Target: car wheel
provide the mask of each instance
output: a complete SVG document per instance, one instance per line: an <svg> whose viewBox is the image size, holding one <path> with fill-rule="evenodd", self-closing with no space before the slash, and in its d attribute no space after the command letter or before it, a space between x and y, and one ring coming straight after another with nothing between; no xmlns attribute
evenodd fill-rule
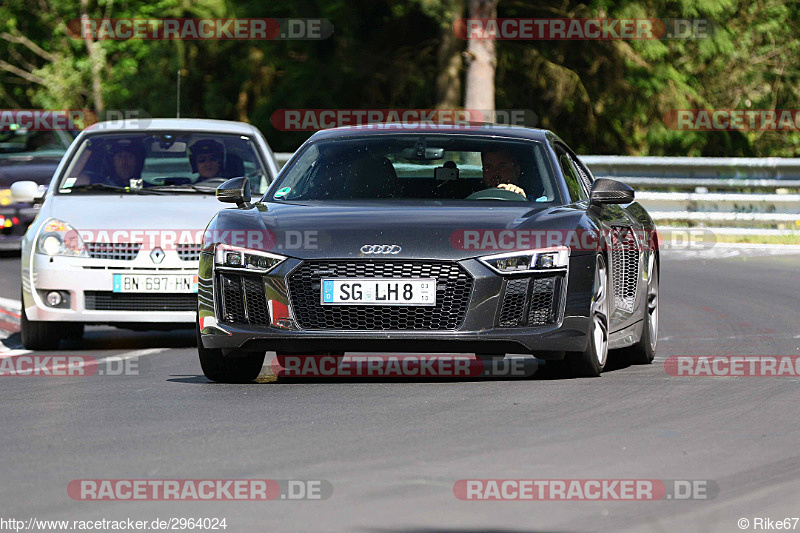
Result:
<svg viewBox="0 0 800 533"><path fill-rule="evenodd" d="M649 364L654 360L658 338L659 316L659 280L658 261L653 264L652 272L647 284L647 306L645 310L645 314L642 334L639 342L623 350L624 355L631 364Z"/></svg>
<svg viewBox="0 0 800 533"><path fill-rule="evenodd" d="M64 324L57 322L33 321L28 320L23 304L21 312L20 331L22 344L25 349L32 350L54 350L58 349L64 330Z"/></svg>
<svg viewBox="0 0 800 533"><path fill-rule="evenodd" d="M225 383L246 383L254 381L261 372L266 354L261 352L224 356L221 349L208 349L203 346L200 331L199 324L196 324L196 337L199 360L204 374L209 380Z"/></svg>
<svg viewBox="0 0 800 533"><path fill-rule="evenodd" d="M609 305L608 289L609 285L607 264L605 258L601 255L597 255L592 298L590 310L591 326L588 345L584 352L567 352L566 361L569 372L572 376L593 377L599 376L604 369L608 358L609 332Z"/></svg>

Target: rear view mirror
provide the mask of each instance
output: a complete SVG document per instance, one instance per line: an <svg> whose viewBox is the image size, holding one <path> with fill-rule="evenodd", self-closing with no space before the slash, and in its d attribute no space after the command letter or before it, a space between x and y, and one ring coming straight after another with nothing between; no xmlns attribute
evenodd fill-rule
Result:
<svg viewBox="0 0 800 533"><path fill-rule="evenodd" d="M438 160L444 158L444 148L433 148L415 147L413 148L406 148L402 150L402 157L407 160L427 161L428 160Z"/></svg>
<svg viewBox="0 0 800 533"><path fill-rule="evenodd" d="M238 207L246 207L249 203L251 199L250 180L246 177L237 177L226 181L219 186L216 190L216 197L220 202L229 203L236 203Z"/></svg>
<svg viewBox="0 0 800 533"><path fill-rule="evenodd" d="M32 181L20 181L12 184L10 188L12 196L15 202L20 203L34 203L42 198L45 192L45 188Z"/></svg>
<svg viewBox="0 0 800 533"><path fill-rule="evenodd" d="M593 183L590 196L590 203L593 205L616 204L626 204L634 201L634 190L629 186L616 180L605 178L598 178Z"/></svg>

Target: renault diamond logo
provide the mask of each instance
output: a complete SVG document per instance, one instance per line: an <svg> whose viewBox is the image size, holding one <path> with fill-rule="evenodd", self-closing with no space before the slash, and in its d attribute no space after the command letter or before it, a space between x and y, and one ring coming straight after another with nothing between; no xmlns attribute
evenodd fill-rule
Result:
<svg viewBox="0 0 800 533"><path fill-rule="evenodd" d="M365 245L360 248L360 251L364 254L398 254L402 249L399 245Z"/></svg>
<svg viewBox="0 0 800 533"><path fill-rule="evenodd" d="M165 255L163 251L160 247L156 247L151 251L150 256L151 260L156 264L160 264L163 260Z"/></svg>

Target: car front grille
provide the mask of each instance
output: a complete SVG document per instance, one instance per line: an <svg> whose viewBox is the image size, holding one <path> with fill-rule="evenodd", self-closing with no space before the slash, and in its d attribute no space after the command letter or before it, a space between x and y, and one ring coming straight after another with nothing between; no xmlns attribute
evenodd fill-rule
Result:
<svg viewBox="0 0 800 533"><path fill-rule="evenodd" d="M141 243L112 243L92 242L86 244L87 251L90 258L98 259L119 260L123 260L128 261L133 260L137 257L142 245Z"/></svg>
<svg viewBox="0 0 800 533"><path fill-rule="evenodd" d="M219 286L220 299L221 321L233 324L270 325L270 316L263 280L260 276L234 274L234 273L219 273Z"/></svg>
<svg viewBox="0 0 800 533"><path fill-rule="evenodd" d="M472 277L458 264L446 262L383 260L334 260L330 261L308 261L303 263L289 275L289 296L298 326L307 330L455 330L461 326L466 315L473 283ZM320 285L323 278L437 278L436 306L323 306L320 302Z"/></svg>
<svg viewBox="0 0 800 533"><path fill-rule="evenodd" d="M199 261L201 250L201 244L176 244L176 250L181 261Z"/></svg>
<svg viewBox="0 0 800 533"><path fill-rule="evenodd" d="M85 305L86 310L109 311L195 311L197 307L197 295L193 293L154 294L130 293L117 293L109 291L84 291Z"/></svg>
<svg viewBox="0 0 800 533"><path fill-rule="evenodd" d="M564 277L560 276L540 277L536 278L530 277L515 278L506 280L498 325L504 327L540 326L557 323L560 304L561 285Z"/></svg>

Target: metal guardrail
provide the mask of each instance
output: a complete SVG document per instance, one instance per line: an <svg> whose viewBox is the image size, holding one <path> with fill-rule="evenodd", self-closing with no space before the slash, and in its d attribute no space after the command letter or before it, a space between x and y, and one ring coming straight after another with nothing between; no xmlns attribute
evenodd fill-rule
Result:
<svg viewBox="0 0 800 533"><path fill-rule="evenodd" d="M700 226L718 229L725 228L727 233L733 233L738 229L747 234L757 230L772 234L792 234L800 232L800 194L789 193L800 190L800 158L705 158L671 157L582 156L583 160L597 177L607 177L620 180L637 189L637 199L660 225Z"/></svg>
<svg viewBox="0 0 800 533"><path fill-rule="evenodd" d="M656 178L648 177L616 176L595 174L599 177L607 177L621 181L635 188L643 190L693 190L697 189L720 190L763 190L774 191L779 189L800 190L800 180L747 179L703 178Z"/></svg>
<svg viewBox="0 0 800 533"><path fill-rule="evenodd" d="M616 177L631 176L646 178L700 179L704 178L717 179L759 179L782 180L800 180L800 158L733 158L711 157L642 157L620 156L580 156L597 176Z"/></svg>
<svg viewBox="0 0 800 533"><path fill-rule="evenodd" d="M647 208L653 218L661 224L725 228L725 233L734 233L739 229L744 235L759 231L772 234L789 234L800 233L800 194L790 192L800 192L800 158L726 158L582 156L582 160L589 166L596 177L609 177L626 183L637 189L637 200ZM292 153L276 153L281 166L291 157Z"/></svg>

